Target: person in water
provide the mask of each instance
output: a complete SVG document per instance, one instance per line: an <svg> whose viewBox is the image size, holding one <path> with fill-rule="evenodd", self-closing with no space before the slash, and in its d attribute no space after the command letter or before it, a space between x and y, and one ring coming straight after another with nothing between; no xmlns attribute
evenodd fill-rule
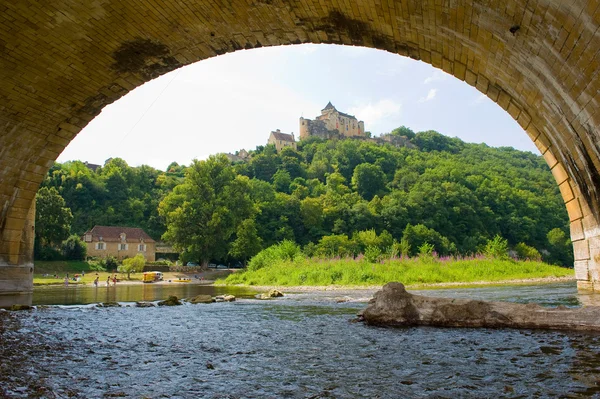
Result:
<svg viewBox="0 0 600 399"><path fill-rule="evenodd" d="M110 276L108 276L107 279L107 287L111 286L110 285L110 279L111 281Z"/></svg>
<svg viewBox="0 0 600 399"><path fill-rule="evenodd" d="M99 279L99 277L96 277L93 283L95 287L98 287Z"/></svg>

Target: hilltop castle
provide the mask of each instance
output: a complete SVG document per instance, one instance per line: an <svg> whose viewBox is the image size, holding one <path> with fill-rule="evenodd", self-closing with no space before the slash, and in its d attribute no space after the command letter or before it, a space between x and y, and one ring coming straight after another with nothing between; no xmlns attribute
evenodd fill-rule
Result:
<svg viewBox="0 0 600 399"><path fill-rule="evenodd" d="M321 110L321 115L312 120L301 117L299 121L300 125L300 139L304 139L313 136L317 136L326 139L338 134L344 137L350 137L354 136L365 137L364 121L360 121L354 116L339 112L329 101L325 108Z"/></svg>

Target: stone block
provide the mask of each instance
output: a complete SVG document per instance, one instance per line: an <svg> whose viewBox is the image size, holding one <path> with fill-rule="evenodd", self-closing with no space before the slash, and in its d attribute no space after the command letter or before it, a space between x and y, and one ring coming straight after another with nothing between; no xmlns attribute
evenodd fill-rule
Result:
<svg viewBox="0 0 600 399"><path fill-rule="evenodd" d="M570 223L570 236L572 241L584 240L585 236L582 221L583 220L575 220Z"/></svg>
<svg viewBox="0 0 600 399"><path fill-rule="evenodd" d="M587 240L579 240L581 241L577 241L573 242L573 245L574 257L576 261L583 260L589 260L590 258L590 252L588 242Z"/></svg>
<svg viewBox="0 0 600 399"><path fill-rule="evenodd" d="M565 204L567 209L568 214L571 222L572 221L582 219L583 216L581 210L578 199L573 199Z"/></svg>
<svg viewBox="0 0 600 399"><path fill-rule="evenodd" d="M587 259L582 261L576 261L574 262L574 266L575 276L577 280L588 280L589 278L588 267L588 263Z"/></svg>

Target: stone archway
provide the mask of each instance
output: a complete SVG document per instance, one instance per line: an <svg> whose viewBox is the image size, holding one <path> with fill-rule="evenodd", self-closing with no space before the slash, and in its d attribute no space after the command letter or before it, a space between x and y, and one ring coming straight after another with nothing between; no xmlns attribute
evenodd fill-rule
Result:
<svg viewBox="0 0 600 399"><path fill-rule="evenodd" d="M598 106L600 99L600 0L574 0L566 3L558 0L360 0L352 2L305 0L211 0L155 0L148 2L104 0L80 3L64 0L48 2L3 2L0 6L0 190L0 293L28 295L31 291L33 225L35 192L50 166L73 137L107 105L147 81L179 67L231 51L267 46L306 43L331 43L373 47L429 63L477 88L507 111L527 132L544 156L560 188L571 222L571 233L575 254L575 272L580 288L600 289L600 113Z"/></svg>

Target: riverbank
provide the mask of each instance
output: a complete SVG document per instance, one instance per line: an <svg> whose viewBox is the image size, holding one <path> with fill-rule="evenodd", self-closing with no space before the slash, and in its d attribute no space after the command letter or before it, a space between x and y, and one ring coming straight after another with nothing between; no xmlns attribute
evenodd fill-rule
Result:
<svg viewBox="0 0 600 399"><path fill-rule="evenodd" d="M540 262L478 258L464 259L430 259L410 258L386 260L381 263L372 263L364 260L344 259L312 259L300 258L293 261L276 260L264 267L257 270L247 270L233 274L216 283L223 284L255 286L296 287L315 286L319 287L340 286L348 288L361 287L380 287L391 281L398 281L410 287L428 287L458 285L502 284L545 279L552 281L563 278L574 279L574 273L572 269L550 265Z"/></svg>
<svg viewBox="0 0 600 399"><path fill-rule="evenodd" d="M142 279L142 273L131 273L129 280L126 274L120 273L116 273L89 271L68 272L68 277L69 285L93 285L94 281L98 276L99 286L106 286L108 278L110 281L110 285L113 286L112 278L116 276L117 280L117 285L128 285L143 284ZM232 272L229 270L207 270L207 271L191 273L175 272L167 272L163 273L163 281L159 281L152 284L186 284L186 282L178 282L182 279L190 279L189 283L202 284L212 284L215 280L227 277ZM67 276L67 272L48 272L34 274L33 286L61 285L65 284L64 280Z"/></svg>

